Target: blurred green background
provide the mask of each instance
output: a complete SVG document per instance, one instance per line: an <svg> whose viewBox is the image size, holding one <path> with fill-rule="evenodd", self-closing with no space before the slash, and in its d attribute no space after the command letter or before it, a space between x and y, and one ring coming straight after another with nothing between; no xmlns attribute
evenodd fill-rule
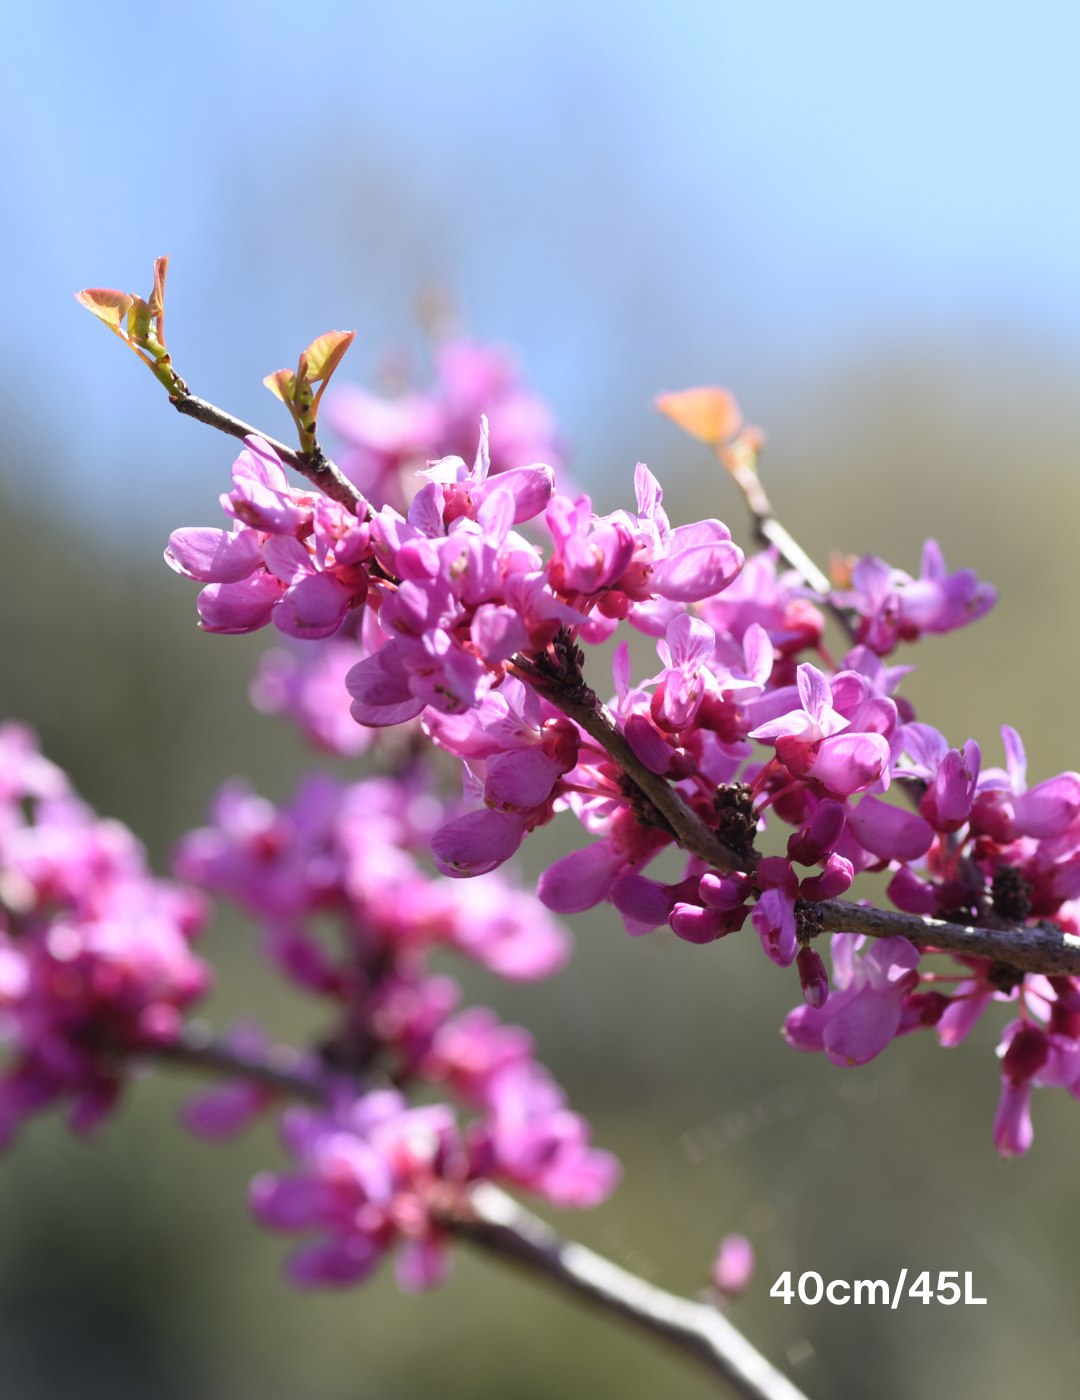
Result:
<svg viewBox="0 0 1080 1400"><path fill-rule="evenodd" d="M903 686L923 718L999 763L1002 722L1024 733L1034 779L1079 764L1076 728L1080 422L1079 11L1056 0L911 0L905 7L718 0L553 0L372 3L193 0L181 13L115 0L1 6L10 55L0 99L7 140L0 190L0 246L8 273L0 329L0 714L28 719L98 811L125 819L147 842L157 869L223 778L238 772L282 800L309 759L287 726L250 709L245 685L267 637L209 638L195 629L194 588L165 571L159 556L171 527L217 521L231 445L168 410L155 383L69 297L85 284L147 289L153 255L171 252L169 341L194 389L281 435L287 428L259 380L331 324L360 331L341 376L374 383L383 350L419 344L410 306L425 285L454 294L467 331L514 344L574 446L573 470L603 509L629 504L632 463L643 456L662 479L676 521L716 512L742 534L742 504L707 456L648 411L655 390L727 382L770 435L763 468L780 515L814 554L873 551L914 572L925 534L1001 588L999 607L977 627L900 653L921 667ZM758 1277L732 1316L816 1400L962 1400L1027 1392L1067 1400L1077 1392L1080 1108L1057 1090L1037 1096L1031 1156L1002 1166L991 1147L1000 1009L957 1051L913 1035L861 1070L844 1072L784 1047L777 1028L799 996L795 976L768 965L750 932L701 950L660 934L633 942L603 910L576 920L576 957L552 983L516 989L455 965L471 996L534 1028L541 1053L628 1172L609 1206L558 1225L667 1287L696 1292L722 1233L745 1230L759 1254ZM280 1158L269 1128L228 1149L194 1145L173 1121L186 1083L163 1075L140 1083L95 1144L74 1143L56 1122L36 1121L0 1164L0 1391L7 1400L527 1400L706 1396L711 1387L683 1364L461 1249L453 1282L429 1298L399 1297L389 1276L343 1296L297 1297L279 1277L285 1244L251 1225L243 1202L249 1175ZM894 1279L900 1270L971 1270L986 1308L784 1306L767 1293L780 1270ZM211 1019L255 1013L282 1036L303 1034L312 1012L258 968L249 928L223 914L205 945L222 972ZM567 818L526 842L521 869L530 878L580 834Z"/></svg>

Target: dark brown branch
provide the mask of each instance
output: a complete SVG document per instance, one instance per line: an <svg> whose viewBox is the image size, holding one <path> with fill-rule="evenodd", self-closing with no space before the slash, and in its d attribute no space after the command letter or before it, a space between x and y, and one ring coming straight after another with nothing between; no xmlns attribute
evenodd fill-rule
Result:
<svg viewBox="0 0 1080 1400"><path fill-rule="evenodd" d="M447 1212L440 1222L460 1238L494 1256L528 1270L560 1290L632 1325L635 1329L662 1340L706 1367L746 1400L807 1400L714 1308L667 1293L578 1244L564 1241L548 1226L491 1183L475 1185L464 1207ZM261 1055L239 1051L216 1041L198 1026L187 1026L178 1042L145 1052L157 1060L253 1081L287 1096L314 1102L326 1101L330 1084L308 1072L297 1052L279 1046Z"/></svg>
<svg viewBox="0 0 1080 1400"><path fill-rule="evenodd" d="M805 1395L773 1367L716 1308L668 1293L579 1244L562 1240L550 1227L501 1190L485 1182L470 1192L475 1221L451 1226L457 1234L486 1251L515 1264L557 1288L661 1340L699 1362L746 1400L806 1400Z"/></svg>
<svg viewBox="0 0 1080 1400"><path fill-rule="evenodd" d="M552 703L597 741L638 787L662 818L680 846L724 872L753 870L760 859L759 854L741 855L722 841L691 808L681 794L664 778L652 772L639 760L608 710L591 691L581 686L571 693L540 673L525 658L515 657L515 668Z"/></svg>
<svg viewBox="0 0 1080 1400"><path fill-rule="evenodd" d="M1002 924L1000 928L973 926L851 903L845 900L835 899L815 905L823 931L862 933L878 939L900 934L918 946L937 949L950 953L992 959L1024 971L1055 975L1080 975L1080 939L1047 922L1034 926Z"/></svg>
<svg viewBox="0 0 1080 1400"><path fill-rule="evenodd" d="M287 463L311 482L317 489L355 514L365 504L360 493L335 464L318 447L313 453L305 454L289 447L200 398L191 394L177 394L169 398L177 411L239 439L252 435L260 436Z"/></svg>

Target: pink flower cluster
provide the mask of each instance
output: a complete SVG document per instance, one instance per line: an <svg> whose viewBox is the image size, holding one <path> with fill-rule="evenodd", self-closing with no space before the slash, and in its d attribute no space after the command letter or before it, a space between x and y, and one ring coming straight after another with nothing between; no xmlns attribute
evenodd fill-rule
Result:
<svg viewBox="0 0 1080 1400"><path fill-rule="evenodd" d="M192 528L173 531L164 558L176 572L207 584L198 597L200 624L205 631L236 635L256 630L272 622L289 637L317 639L331 636L340 629L350 609L364 604L369 582L364 565L370 558L369 524L326 497L289 487L282 461L262 439L251 435L233 467L233 490L221 496L222 509L233 519L232 529Z"/></svg>
<svg viewBox="0 0 1080 1400"><path fill-rule="evenodd" d="M954 749L895 692L910 667L886 664L897 643L962 627L990 609L996 592L967 569L949 574L936 541L927 541L918 580L870 555L850 564L848 584L827 600L854 620L855 644L838 666L824 649L821 603L796 572L778 573L775 550L745 560L723 523L711 519L673 528L663 507L661 486L642 464L635 473L637 509L597 516L588 498L556 495L552 469L507 456L493 474L484 424L473 466L453 455L429 463L405 514L386 502L353 518L284 485L284 474L255 439L238 462L226 508L241 524L234 532L178 531L170 544L174 565L212 582L202 616L214 626L231 608L221 560L244 557L244 587L274 595L264 612L221 630L246 630L272 619L293 635L336 637L308 666L271 659L256 683L264 708L292 711L324 747L359 753L375 731L409 722L463 764L463 803L431 824L431 850L443 876L490 876L535 828L570 809L595 841L549 866L537 885L544 906L565 915L611 901L635 935L665 924L686 942L709 943L751 922L770 960L798 968L804 1004L786 1026L791 1043L861 1064L906 1030L964 1018L939 991L922 991L917 952L904 940L887 940L860 957L844 943L834 955L833 986L812 939L814 903L844 895L861 871L891 869L890 898L903 911L982 923L1054 916L1070 928L1080 888L1080 777L1068 773L1026 791L1019 739L1007 731L1008 769L983 772L977 743ZM674 838L641 807L639 791L608 752L556 705L552 685L581 683L579 644L607 641L623 619L655 639L660 670L635 684L625 641L614 652L612 715L639 764L665 778L745 865L714 871L692 856L675 884L649 879L645 868ZM325 991L332 980L296 928L284 933L277 917L271 943ZM794 827L785 855L758 859L753 838L774 817ZM955 993L956 1004L1028 993L995 985L996 970L972 967L974 990ZM542 515L552 542L546 557L516 528ZM401 448L384 459L415 468L415 450ZM342 713L342 683L352 698L352 731ZM1030 992L1049 1006L1058 992Z"/></svg>
<svg viewBox="0 0 1080 1400"><path fill-rule="evenodd" d="M885 656L901 641L915 641L924 633L945 633L983 616L995 603L997 594L993 586L979 581L971 569L948 574L938 542L929 539L924 547L918 581L874 556L860 558L851 571L850 589L837 591L831 596L839 606L851 608L860 618L857 640Z"/></svg>
<svg viewBox="0 0 1080 1400"><path fill-rule="evenodd" d="M499 875L467 884L427 876L417 858L445 814L425 769L398 778L378 777L347 785L322 775L305 780L291 803L279 809L237 781L225 785L212 804L212 826L188 833L176 849L173 868L179 877L231 901L260 922L267 953L287 977L306 990L350 999L366 979L358 967L381 966L379 996L389 997L388 977L417 989L428 985L422 975L421 954L437 946L450 946L499 975L516 981L543 978L563 967L569 952L568 938L535 897L515 888ZM319 935L318 922L325 913L338 916L348 936L339 950L329 949ZM402 1040L415 1041L415 1028L401 1030ZM431 1001L435 992L417 993L420 1002Z"/></svg>
<svg viewBox="0 0 1080 1400"><path fill-rule="evenodd" d="M340 458L344 470L376 509L406 510L422 480L418 473L433 462L449 458L474 459L479 448L481 417L489 423L489 462L491 475L543 461L561 475L561 457L549 408L526 386L505 350L460 339L442 343L435 356L433 385L392 398L380 397L354 385L333 390L322 415L347 446ZM354 722L343 680L352 667L376 651L383 640L372 610L351 610L333 637L275 648L265 654L252 685L252 701L260 711L290 715L317 746L353 758L372 743L373 731Z"/></svg>
<svg viewBox="0 0 1080 1400"><path fill-rule="evenodd" d="M445 1103L412 1108L398 1091L375 1090L359 1098L344 1098L330 1110L288 1109L282 1121L283 1142L298 1165L293 1173L261 1174L252 1183L251 1202L258 1219L272 1228L314 1236L294 1252L287 1267L291 1279L302 1287L348 1286L364 1279L387 1252L398 1245L394 1266L400 1288L413 1293L442 1283L451 1268L448 1221L468 1212L467 1190L475 1181L494 1180L525 1188L562 1207L588 1208L603 1202L617 1183L620 1166L610 1154L590 1147L588 1124L566 1108L564 1093L530 1057L531 1043L525 1031L499 1024L492 1014L477 1008L443 1024L421 1069L427 1078L446 1081L483 1113L462 1132L452 1109Z"/></svg>
<svg viewBox="0 0 1080 1400"><path fill-rule="evenodd" d="M6 1066L0 1079L0 1144L7 1141L27 1116L59 1102L67 1102L73 1128L88 1132L112 1108L121 1090L131 1055L169 1043L180 1029L184 1012L208 990L210 968L192 953L191 941L207 917L205 901L194 892L152 877L141 846L122 823L97 819L73 792L65 775L40 754L34 735L20 725L0 726L0 1037Z"/></svg>
<svg viewBox="0 0 1080 1400"><path fill-rule="evenodd" d="M563 965L569 949L565 935L540 902L495 875L465 883L426 875L416 856L445 815L421 769L401 778L371 778L345 787L327 778L310 779L282 810L234 782L215 799L212 827L190 833L178 847L174 867L183 877L232 900L260 921L268 957L296 986L327 998L336 1009L336 1028L320 1049L322 1068L336 1087L334 1105L324 1110L289 1110L283 1121L284 1142L298 1164L294 1174L260 1176L253 1185L252 1204L260 1219L276 1228L316 1235L293 1256L289 1273L302 1286L357 1283L396 1243L398 1279L413 1290L440 1282L448 1266L446 1219L467 1206L466 1189L480 1178L521 1186L560 1206L592 1207L612 1192L620 1173L615 1158L592 1147L587 1123L567 1108L564 1093L532 1056L532 1037L480 1007L453 1015L461 992L452 979L427 972L425 956L438 946L451 946L502 977L522 981L547 976ZM187 1122L200 1135L218 1139L242 1128L269 1103L265 1091L236 1083L217 1087L188 1105ZM358 1096L352 1084L381 1077L402 1088L418 1081L449 1089L477 1116L462 1130L448 1105L411 1108L401 1093L377 1090ZM327 916L334 924L336 944L326 940Z"/></svg>
<svg viewBox="0 0 1080 1400"><path fill-rule="evenodd" d="M1080 936L1080 774L1068 772L1027 789L1024 748L1014 729L1003 728L1007 769L981 769L981 752L973 740L957 751L932 727L914 722L903 727L891 773L916 799L920 815L894 809L895 839L873 846L880 867L894 870L888 893L894 904L906 912L985 926L1051 917L1067 935ZM905 938L886 938L857 958L863 940L837 934L833 939L833 989L826 1002L800 1007L786 1018L785 1036L796 1049L823 1051L837 1064L863 1064L898 1036L922 1027L936 1027L941 1044L952 1047L964 1039L993 1000L1018 1002L1022 1018L1006 1028L1002 1042L1002 1099L994 1130L995 1142L1003 1157L1025 1152L1031 1144L1030 1103L1033 1086L1061 1085L1080 1097L1080 987L1076 978L1016 974L988 959L957 958L962 974L918 973L919 953ZM939 987L955 983L949 997Z"/></svg>
<svg viewBox="0 0 1080 1400"><path fill-rule="evenodd" d="M707 942L741 927L755 898L753 921L768 955L782 967L794 962L798 949L796 903L837 897L848 890L856 873L892 861L914 861L928 854L936 831L926 816L881 800L894 776L912 777L905 766L906 736L925 732L890 694L907 668L888 668L865 645L854 648L830 676L808 662L797 665L792 685L773 684L777 648L762 621L745 622L742 635L717 631L701 618L683 612L671 622L658 649L663 671L635 688L631 685L627 652L616 651L614 710L638 759L653 772L669 776L703 821L746 851L769 809L799 830L789 839L787 858L771 857L734 874L706 870L692 857L682 882L665 886L642 875L643 866L672 838L627 820L632 805L626 793L612 790L610 765L581 763L563 779L574 795L567 799L588 829L604 839L548 868L540 882L540 897L559 913L588 908L606 898L616 905L634 934L665 923L688 942ZM941 811L924 802L924 812L955 831L956 793L973 784L963 755L942 750ZM755 760L751 739L774 750L767 762ZM815 958L800 964L812 981L820 978ZM820 873L799 879L795 865L820 866ZM784 631L781 601L767 622ZM606 777L609 791L601 797L598 786ZM718 621L719 604L706 604Z"/></svg>

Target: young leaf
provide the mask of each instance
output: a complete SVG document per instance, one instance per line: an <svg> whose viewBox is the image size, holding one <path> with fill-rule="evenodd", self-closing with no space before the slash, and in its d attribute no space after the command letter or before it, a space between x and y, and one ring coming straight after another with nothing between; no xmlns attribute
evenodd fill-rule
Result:
<svg viewBox="0 0 1080 1400"><path fill-rule="evenodd" d="M164 308L165 285L168 263L168 255L155 259L154 268L154 286L149 302L151 313L158 321L158 337L164 344L162 327Z"/></svg>
<svg viewBox="0 0 1080 1400"><path fill-rule="evenodd" d="M75 293L75 299L88 309L118 334L122 335L121 324L133 303L133 298L117 290L100 288L89 288Z"/></svg>
<svg viewBox="0 0 1080 1400"><path fill-rule="evenodd" d="M330 331L316 338L306 350L307 364L306 376L309 382L328 381L353 341L356 333L352 332Z"/></svg>
<svg viewBox="0 0 1080 1400"><path fill-rule="evenodd" d="M153 313L149 304L138 297L133 297L127 315L127 328L129 337L134 340L145 340L151 330Z"/></svg>
<svg viewBox="0 0 1080 1400"><path fill-rule="evenodd" d="M658 396L654 402L655 408L692 436L712 447L718 446L735 435L743 422L741 412L733 395L720 387L700 387Z"/></svg>
<svg viewBox="0 0 1080 1400"><path fill-rule="evenodd" d="M263 383L274 395L287 404L291 404L295 398L296 388L296 373L290 369L283 369L264 377Z"/></svg>

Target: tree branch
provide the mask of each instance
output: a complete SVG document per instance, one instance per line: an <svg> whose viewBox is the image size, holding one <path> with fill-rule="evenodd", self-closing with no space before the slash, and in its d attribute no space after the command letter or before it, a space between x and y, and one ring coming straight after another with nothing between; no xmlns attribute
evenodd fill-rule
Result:
<svg viewBox="0 0 1080 1400"><path fill-rule="evenodd" d="M830 600L832 583L777 518L757 472L757 451L750 442L738 439L730 444L717 446L713 451L739 488L753 519L755 535L761 543L774 545L782 558L801 575L812 589L823 596L829 610L843 628L850 640L855 640L856 620L849 611L839 607Z"/></svg>
<svg viewBox="0 0 1080 1400"><path fill-rule="evenodd" d="M328 1086L321 1076L313 1075L298 1052L288 1047L274 1046L262 1053L242 1051L214 1039L209 1031L197 1023L186 1024L175 1041L154 1046L141 1053L163 1062L185 1066L204 1072L249 1080L289 1097L298 1097L310 1102L324 1102L328 1095Z"/></svg>
<svg viewBox="0 0 1080 1400"><path fill-rule="evenodd" d="M491 1255L524 1268L574 1298L583 1299L605 1313L619 1317L639 1331L664 1341L708 1368L747 1400L806 1400L805 1396L774 1368L715 1308L667 1293L578 1244L561 1240L554 1230L493 1184L480 1182L471 1189L466 1208L447 1212L439 1223L465 1241ZM331 1081L309 1073L297 1051L279 1046L260 1054L236 1050L216 1040L200 1026L188 1025L174 1044L151 1047L143 1053L157 1060L226 1076L248 1079L285 1095L311 1102L326 1102Z"/></svg>
<svg viewBox="0 0 1080 1400"><path fill-rule="evenodd" d="M718 1310L708 1305L685 1299L662 1290L579 1244L562 1240L552 1228L494 1185L480 1183L469 1194L476 1220L452 1225L454 1232L487 1252L514 1263L552 1285L665 1342L700 1363L746 1400L806 1400L806 1396L773 1367Z"/></svg>
<svg viewBox="0 0 1080 1400"><path fill-rule="evenodd" d="M638 758L608 710L590 690L583 696L570 695L548 686L546 681L534 681L534 674L526 669L525 674L529 681L538 685L545 697L597 741L623 770L663 818L680 846L724 872L754 870L761 857L757 852L740 853L729 846L694 812L680 792L663 777L652 772Z"/></svg>
<svg viewBox="0 0 1080 1400"><path fill-rule="evenodd" d="M716 446L715 451L718 458L738 486L751 513L757 537L764 544L773 544L784 560L801 574L811 588L827 597L831 590L831 583L809 556L778 520L757 472L756 451L750 443L740 439L726 446Z"/></svg>
<svg viewBox="0 0 1080 1400"><path fill-rule="evenodd" d="M361 494L353 484L318 446L310 455L292 449L195 395L182 393L170 396L170 401L179 412L241 440L250 435L259 436L286 462L311 482L319 490L354 514L358 514L358 507L367 507Z"/></svg>
<svg viewBox="0 0 1080 1400"><path fill-rule="evenodd" d="M1080 937L1064 932L1054 924L1045 921L1033 926L1004 924L999 928L966 925L834 899L814 905L823 931L861 933L877 938L902 935L918 946L956 954L992 959L1024 971L1055 975L1080 975Z"/></svg>

